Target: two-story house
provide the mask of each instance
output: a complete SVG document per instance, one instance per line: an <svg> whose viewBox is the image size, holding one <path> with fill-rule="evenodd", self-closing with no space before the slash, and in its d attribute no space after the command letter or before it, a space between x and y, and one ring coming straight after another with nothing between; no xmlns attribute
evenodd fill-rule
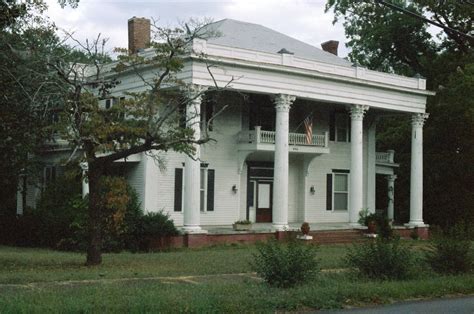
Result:
<svg viewBox="0 0 474 314"><path fill-rule="evenodd" d="M375 211L376 174L386 175L389 193L388 216L393 219L393 196L396 164L393 151L376 152L376 122L383 115L410 115L412 119L412 147L410 197L410 226L423 226L423 124L428 115L425 111L427 97L434 94L426 89L426 80L373 71L355 65L337 56L338 41L327 41L320 49L260 25L227 19L208 25L221 35L207 40L196 39L180 79L192 85L190 92L205 92L203 97L195 98L189 110L202 120L212 114L213 105L195 106L212 100L214 82L224 85L232 81L225 96L214 106L231 105L212 122L211 137L217 140L200 146L193 158L171 152L166 154L167 164L166 170L160 170L153 159L145 154L134 155L121 164L123 173L138 193L143 208L148 211L165 210L184 231L191 233L205 232L205 226L231 225L235 220L248 219L257 223L271 223L274 230L284 230L292 223L342 223L356 227L360 211L364 208ZM147 50L142 50L149 40L150 21L142 18L133 18L128 21L130 50L145 54ZM126 92L145 88L143 82L125 74L114 91L115 97L121 97ZM33 192L25 193L31 196L18 198L19 212L27 202L34 202ZM206 60L214 65L211 77L200 54L207 55ZM199 123L194 123L195 134L200 135ZM45 176L52 177L52 167L45 170Z"/></svg>

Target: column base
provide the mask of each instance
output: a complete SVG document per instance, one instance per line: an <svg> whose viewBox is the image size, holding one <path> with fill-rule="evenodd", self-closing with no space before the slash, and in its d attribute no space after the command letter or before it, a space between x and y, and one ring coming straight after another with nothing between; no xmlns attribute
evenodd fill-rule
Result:
<svg viewBox="0 0 474 314"><path fill-rule="evenodd" d="M404 224L404 226L408 228L421 227L428 227L430 226L426 224L422 221L411 221L408 223Z"/></svg>
<svg viewBox="0 0 474 314"><path fill-rule="evenodd" d="M188 234L207 234L208 232L207 230L203 230L200 226L183 226L181 229L183 233Z"/></svg>
<svg viewBox="0 0 474 314"><path fill-rule="evenodd" d="M290 229L288 224L274 224L276 223L272 224L272 229L276 231L289 231Z"/></svg>

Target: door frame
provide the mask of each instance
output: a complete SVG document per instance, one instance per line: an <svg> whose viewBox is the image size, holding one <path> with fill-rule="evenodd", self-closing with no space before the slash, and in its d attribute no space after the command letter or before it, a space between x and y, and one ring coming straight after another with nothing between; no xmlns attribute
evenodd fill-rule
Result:
<svg viewBox="0 0 474 314"><path fill-rule="evenodd" d="M250 182L255 180L254 199L254 205L256 212L258 208L258 184L261 182L267 182L271 184L270 189L270 209L272 213L273 207L273 176L274 162L269 162L246 161L247 167L247 192L246 216L247 220L250 218L249 193ZM256 171L255 175L251 174Z"/></svg>
<svg viewBox="0 0 474 314"><path fill-rule="evenodd" d="M256 216L255 222L258 223L265 223L272 222L273 215L272 210L273 212L273 181L263 179L261 180L256 180L256 185L257 183L256 190L256 202L255 206ZM258 217L259 213L258 214L259 206L259 201L258 203L259 197L259 185L262 184L268 184L270 188L269 193L270 191L269 200L269 209L268 207L269 213L269 221L259 221Z"/></svg>

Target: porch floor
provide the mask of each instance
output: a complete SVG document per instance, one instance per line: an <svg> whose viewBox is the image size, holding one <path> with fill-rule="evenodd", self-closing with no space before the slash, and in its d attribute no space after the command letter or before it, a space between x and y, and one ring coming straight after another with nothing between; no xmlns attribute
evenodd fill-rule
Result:
<svg viewBox="0 0 474 314"><path fill-rule="evenodd" d="M234 231L232 225L207 225L201 226L203 230L205 230L210 234L234 234L257 233L270 233L275 231L272 227L272 223L252 223L252 229L248 231ZM363 226L355 228L348 223L310 223L310 231L321 231L340 230L367 229ZM301 226L302 222L295 223L289 223L289 231L299 231Z"/></svg>

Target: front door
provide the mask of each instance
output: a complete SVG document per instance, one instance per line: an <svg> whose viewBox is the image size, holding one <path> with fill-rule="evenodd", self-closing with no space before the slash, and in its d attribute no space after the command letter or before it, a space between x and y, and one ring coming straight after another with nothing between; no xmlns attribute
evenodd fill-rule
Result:
<svg viewBox="0 0 474 314"><path fill-rule="evenodd" d="M272 182L257 181L257 195L256 200L257 198L256 217L256 222L272 222Z"/></svg>

